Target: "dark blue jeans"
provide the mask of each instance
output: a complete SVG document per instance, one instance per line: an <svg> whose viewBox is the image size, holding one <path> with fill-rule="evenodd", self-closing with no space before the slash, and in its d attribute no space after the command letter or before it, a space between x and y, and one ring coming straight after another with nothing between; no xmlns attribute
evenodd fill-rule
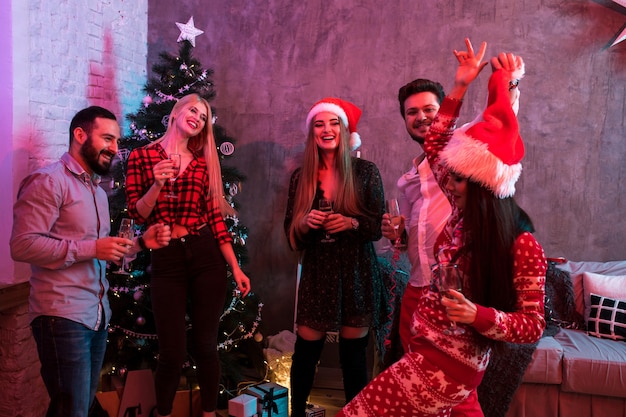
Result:
<svg viewBox="0 0 626 417"><path fill-rule="evenodd" d="M193 360L197 366L197 373L203 411L212 411L216 410L220 372L220 365L217 349L219 320L223 311L227 288L226 263L212 234L207 226L203 228L200 236L186 236L180 239L172 239L167 247L152 252L151 298L157 331L159 347L159 355L155 378L155 389L157 401L157 409L160 415L167 415L171 413L172 405L180 380L182 367L187 355L187 333L185 317L188 311L192 326L190 338L192 344Z"/></svg>
<svg viewBox="0 0 626 417"><path fill-rule="evenodd" d="M64 318L49 316L39 316L32 321L31 326L41 364L41 375L50 397L50 402L46 417L87 417L89 409L94 399L98 385L106 347L107 333L104 323L97 332L81 324Z"/></svg>

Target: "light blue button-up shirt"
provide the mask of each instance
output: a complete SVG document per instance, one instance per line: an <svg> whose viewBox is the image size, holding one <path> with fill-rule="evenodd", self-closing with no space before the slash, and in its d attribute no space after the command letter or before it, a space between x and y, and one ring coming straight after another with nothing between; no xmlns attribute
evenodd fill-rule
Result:
<svg viewBox="0 0 626 417"><path fill-rule="evenodd" d="M96 240L110 235L110 217L107 195L99 185L100 178L96 175L90 176L69 153L65 153L59 161L35 171L22 181L14 208L13 230L10 242L11 254L14 260L31 264L29 311L31 320L41 315L58 316L80 323L95 330L100 326L104 311L107 323L111 315L107 294L109 285L106 276L106 262L96 259Z"/></svg>

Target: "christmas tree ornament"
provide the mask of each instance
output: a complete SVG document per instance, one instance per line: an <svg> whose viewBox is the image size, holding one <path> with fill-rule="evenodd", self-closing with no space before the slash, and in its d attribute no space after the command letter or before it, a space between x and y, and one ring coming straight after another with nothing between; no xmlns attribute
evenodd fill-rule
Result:
<svg viewBox="0 0 626 417"><path fill-rule="evenodd" d="M120 148L117 154L120 159L125 162L127 160L130 153L130 149Z"/></svg>
<svg viewBox="0 0 626 417"><path fill-rule="evenodd" d="M151 103L152 104L153 99L152 98L150 95L145 95L142 101L144 107L148 107Z"/></svg>
<svg viewBox="0 0 626 417"><path fill-rule="evenodd" d="M229 192L230 196L234 197L235 196L238 194L238 188L239 188L237 184L236 183L232 183L229 188Z"/></svg>
<svg viewBox="0 0 626 417"><path fill-rule="evenodd" d="M226 141L220 145L219 149L222 154L226 156L229 156L233 154L235 149L234 144L230 142Z"/></svg>
<svg viewBox="0 0 626 417"><path fill-rule="evenodd" d="M178 27L181 32L176 42L180 42L186 40L190 42L193 47L195 47L195 38L200 35L204 33L204 31L197 29L194 24L194 20L192 15L186 24L176 22L176 26Z"/></svg>
<svg viewBox="0 0 626 417"><path fill-rule="evenodd" d="M139 316L138 318L137 316L136 323L140 326L141 326L145 325L146 321L145 317L141 316Z"/></svg>

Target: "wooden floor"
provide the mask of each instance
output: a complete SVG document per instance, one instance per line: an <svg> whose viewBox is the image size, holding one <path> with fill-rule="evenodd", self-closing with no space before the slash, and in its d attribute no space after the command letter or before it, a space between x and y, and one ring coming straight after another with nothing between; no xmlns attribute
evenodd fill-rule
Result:
<svg viewBox="0 0 626 417"><path fill-rule="evenodd" d="M310 397L310 403L325 408L325 417L334 417L345 404L345 399L343 390L320 388L313 388Z"/></svg>

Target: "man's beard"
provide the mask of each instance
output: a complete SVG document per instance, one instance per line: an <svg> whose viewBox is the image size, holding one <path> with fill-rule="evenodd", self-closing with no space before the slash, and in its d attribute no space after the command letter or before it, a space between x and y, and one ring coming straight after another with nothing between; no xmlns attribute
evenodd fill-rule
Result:
<svg viewBox="0 0 626 417"><path fill-rule="evenodd" d="M425 138L423 137L419 137L415 135L411 134L410 135L410 136L412 139L414 141L420 144L420 145L424 145Z"/></svg>
<svg viewBox="0 0 626 417"><path fill-rule="evenodd" d="M91 169L97 174L103 176L108 174L110 170L112 158L110 162L99 163L99 158L101 154L112 154L108 151L98 151L93 145L93 140L90 134L87 139L84 143L80 150L80 154Z"/></svg>

